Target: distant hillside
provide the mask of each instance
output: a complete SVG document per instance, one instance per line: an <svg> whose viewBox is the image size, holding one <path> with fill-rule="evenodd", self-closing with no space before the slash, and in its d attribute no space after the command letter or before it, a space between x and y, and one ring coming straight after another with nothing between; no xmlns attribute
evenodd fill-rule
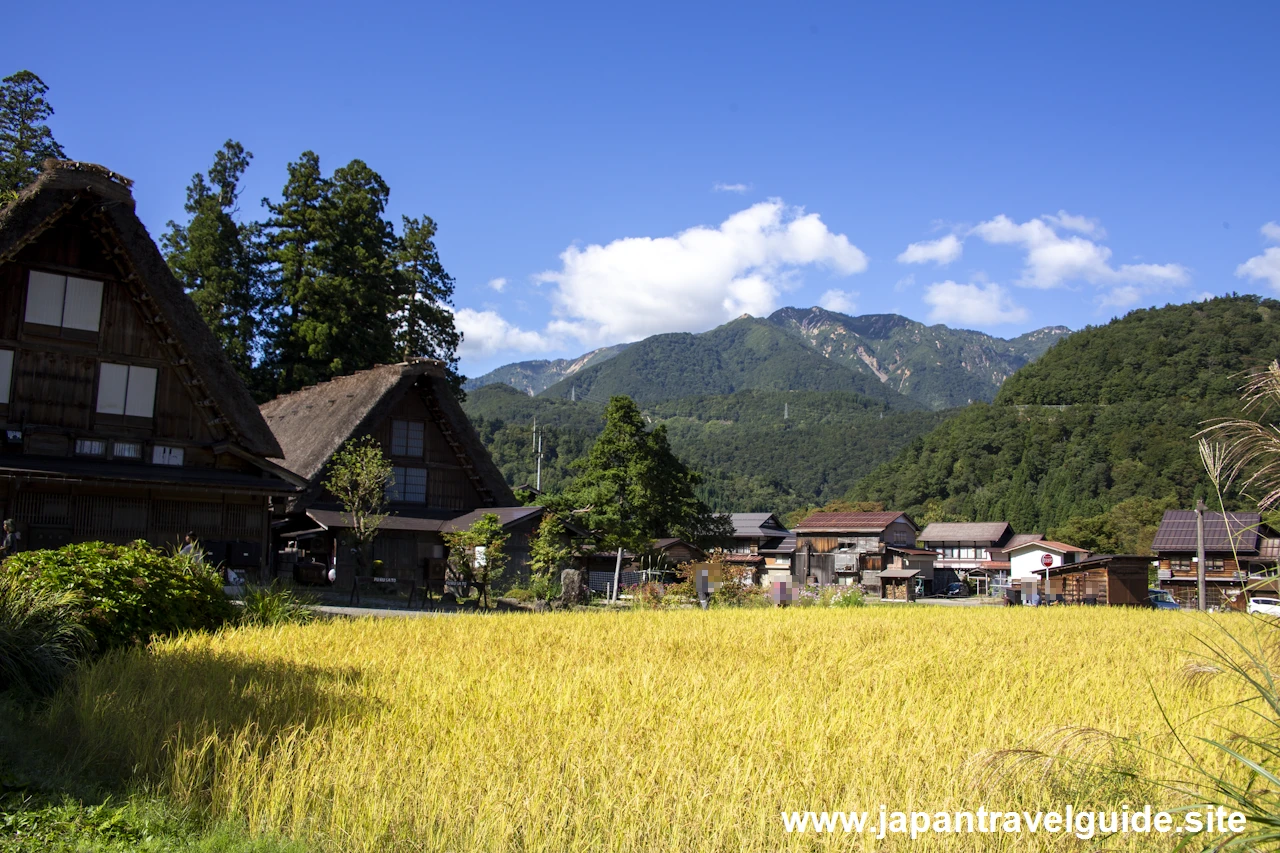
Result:
<svg viewBox="0 0 1280 853"><path fill-rule="evenodd" d="M993 399L1004 381L1018 370L1044 353L1052 344L1070 333L1064 326L1045 327L1009 341L973 331L952 329L944 325L928 326L895 314L851 316L816 307L808 309L784 308L771 315L768 320L798 337L820 354L889 385L897 391L935 410Z"/></svg>
<svg viewBox="0 0 1280 853"><path fill-rule="evenodd" d="M688 397L644 406L651 424L666 424L674 450L707 477L699 493L713 507L727 511L787 511L838 497L862 476L941 422L943 414L924 411L885 411L885 401L845 392L791 392L743 391L727 395ZM572 475L569 464L584 455L602 426L603 405L580 397L577 402L540 395L534 398L498 383L470 392L465 407L507 481L516 487L533 482L535 468L531 429L535 416L544 433L543 485L546 492L560 489Z"/></svg>
<svg viewBox="0 0 1280 853"><path fill-rule="evenodd" d="M644 405L691 396L724 395L742 391L835 391L857 394L881 402L885 408L914 410L922 407L879 381L875 376L855 371L818 353L778 325L763 319L746 316L705 333L657 335L637 342L615 357L584 369L546 389L543 395L558 398L587 397L604 403L612 395L626 394Z"/></svg>
<svg viewBox="0 0 1280 853"><path fill-rule="evenodd" d="M574 375L582 369L609 359L626 349L630 345L624 343L594 350L574 359L536 360L507 364L479 377L467 380L464 384L464 390L470 391L494 383L503 383L529 394L537 394L564 378Z"/></svg>
<svg viewBox="0 0 1280 853"><path fill-rule="evenodd" d="M1210 418L1237 413L1240 372L1280 358L1280 302L1253 296L1232 296L1206 302L1135 311L1111 323L1072 334L1006 381L994 403L964 408L859 483L849 497L884 501L889 506L922 515L947 514L974 521L1008 520L1020 531L1045 531L1076 517L1096 516L1130 497L1168 499L1188 508L1197 494L1211 495L1192 435Z"/></svg>

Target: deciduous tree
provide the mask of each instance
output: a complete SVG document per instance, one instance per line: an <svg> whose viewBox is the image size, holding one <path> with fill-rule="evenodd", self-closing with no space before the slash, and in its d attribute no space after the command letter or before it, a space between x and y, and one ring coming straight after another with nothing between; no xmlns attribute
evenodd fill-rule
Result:
<svg viewBox="0 0 1280 853"><path fill-rule="evenodd" d="M324 487L337 498L346 514L352 543L356 551L357 561L363 573L369 568L372 544L387 514L387 487L393 483L393 466L383 453L380 444L371 435L348 440L331 459Z"/></svg>

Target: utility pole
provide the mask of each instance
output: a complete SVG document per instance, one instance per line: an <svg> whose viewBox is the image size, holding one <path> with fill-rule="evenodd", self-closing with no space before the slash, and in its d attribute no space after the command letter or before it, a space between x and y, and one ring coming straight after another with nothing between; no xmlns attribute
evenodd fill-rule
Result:
<svg viewBox="0 0 1280 853"><path fill-rule="evenodd" d="M789 419L789 403L784 402L784 421Z"/></svg>
<svg viewBox="0 0 1280 853"><path fill-rule="evenodd" d="M1205 505L1203 499L1197 499L1196 509L1197 525L1197 578L1198 608L1201 612L1206 610L1205 546L1204 541L1204 517Z"/></svg>
<svg viewBox="0 0 1280 853"><path fill-rule="evenodd" d="M576 402L576 385L571 385L571 402Z"/></svg>
<svg viewBox="0 0 1280 853"><path fill-rule="evenodd" d="M542 434L540 431L536 437L536 451L537 457L536 480L536 489L541 493L541 471L543 455L542 448Z"/></svg>

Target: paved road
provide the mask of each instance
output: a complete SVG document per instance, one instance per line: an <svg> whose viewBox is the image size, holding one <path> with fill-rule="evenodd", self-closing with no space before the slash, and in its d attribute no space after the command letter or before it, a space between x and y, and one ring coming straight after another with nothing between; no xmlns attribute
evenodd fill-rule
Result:
<svg viewBox="0 0 1280 853"><path fill-rule="evenodd" d="M398 608L399 609L385 609L365 607L322 605L314 605L310 608L317 612L332 616L338 616L355 618L366 617L384 618L405 617L421 617L451 615L451 613L442 611Z"/></svg>

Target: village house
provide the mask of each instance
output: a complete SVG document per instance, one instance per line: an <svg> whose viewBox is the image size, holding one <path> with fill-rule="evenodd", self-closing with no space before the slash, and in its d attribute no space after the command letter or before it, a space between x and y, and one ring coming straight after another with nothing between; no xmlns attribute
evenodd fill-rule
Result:
<svg viewBox="0 0 1280 853"><path fill-rule="evenodd" d="M100 540L121 543L142 538L157 546L180 544L185 533L193 531L216 562L261 572L268 556L273 505L281 509L302 481L272 460L282 450L217 342L136 215L130 181L96 164L49 160L42 174L0 213L0 422L0 493L5 515L16 520L29 548L50 548L77 541Z"/></svg>
<svg viewBox="0 0 1280 853"><path fill-rule="evenodd" d="M790 581L792 576L796 538L773 513L735 513L730 516L733 532L732 542L724 550L725 561L751 567L753 582L766 584L778 581Z"/></svg>
<svg viewBox="0 0 1280 853"><path fill-rule="evenodd" d="M1259 513L1243 512L1222 513L1205 511L1203 518L1207 607L1221 607L1239 597L1246 587L1254 588L1274 580L1280 552L1280 534L1263 522ZM1159 585L1184 606L1195 606L1197 595L1197 520L1195 511L1167 510L1151 547L1157 556Z"/></svg>
<svg viewBox="0 0 1280 853"><path fill-rule="evenodd" d="M374 541L372 559L380 562L379 575L439 588L444 579L448 554L441 533L464 528L485 513L497 514L508 534L509 571L514 580L528 575L529 540L544 511L539 507L520 507L450 389L442 363L420 360L383 366L332 379L274 399L260 408L283 452L278 464L306 482L304 488L288 502L287 518L276 526L276 544L297 543L288 558L318 561L336 570L338 586L350 586L358 570L355 554L344 534L352 522L324 485L331 457L347 440L366 435L374 436L393 465L393 484L388 488L389 514Z"/></svg>
<svg viewBox="0 0 1280 853"><path fill-rule="evenodd" d="M915 548L919 527L905 513L889 511L885 512L814 512L796 526L795 576L798 583L834 584L862 584L879 592L878 575L885 567L885 550L888 545Z"/></svg>
<svg viewBox="0 0 1280 853"><path fill-rule="evenodd" d="M935 579L941 590L952 582L972 580L984 588L991 577L999 577L1001 570L1007 575L1007 565L1000 565L1005 559L1001 547L1013 540L1014 532L1007 522L964 523L948 522L932 522L918 536L919 547L933 551L937 556L934 567Z"/></svg>

